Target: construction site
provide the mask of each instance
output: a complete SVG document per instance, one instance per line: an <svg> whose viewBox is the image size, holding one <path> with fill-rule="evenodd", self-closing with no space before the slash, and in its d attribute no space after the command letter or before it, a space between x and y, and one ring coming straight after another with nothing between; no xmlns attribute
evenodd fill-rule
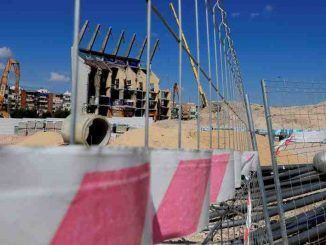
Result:
<svg viewBox="0 0 326 245"><path fill-rule="evenodd" d="M71 88L56 92L45 89L25 89L22 77L29 65L20 61L19 52L5 59L0 85L0 190L0 244L248 244L326 244L326 83L277 79L262 79L254 84L259 93L258 99L251 100L254 95L248 81L244 80L236 46L240 40L234 38L232 24L239 17L228 1L219 0L162 2L151 0L141 2L142 11L128 12L118 4L109 9L112 26L105 23L97 24L91 14L83 16L81 0L74 0L73 40L69 55L71 59ZM146 30L119 29L121 25L111 19L126 12L146 26ZM268 19L272 9L267 6L261 16ZM251 21L261 15L250 15Z"/></svg>

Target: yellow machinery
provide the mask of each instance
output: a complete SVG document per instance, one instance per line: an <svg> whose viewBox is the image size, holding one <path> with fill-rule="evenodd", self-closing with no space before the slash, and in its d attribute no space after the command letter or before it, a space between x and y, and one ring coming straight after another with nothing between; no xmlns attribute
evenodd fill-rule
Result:
<svg viewBox="0 0 326 245"><path fill-rule="evenodd" d="M208 104L206 96L201 85L198 81L199 81L198 78L199 77L196 65L192 58L189 55L189 58L192 68L199 90L200 98L201 96L202 106L203 108L207 107L207 103ZM174 7L172 3L170 3L170 7L173 13L175 19L178 26L180 26L179 20ZM182 33L182 40L185 46L185 48L187 51L187 52L191 53L186 39L184 33Z"/></svg>
<svg viewBox="0 0 326 245"><path fill-rule="evenodd" d="M4 117L5 118L9 117L9 115L6 109L7 108L3 108L5 103L5 95L9 82L8 78L11 68L13 67L16 79L15 80L15 88L16 100L16 104L18 101L19 91L20 71L20 66L18 62L13 59L9 58L7 63L3 72L0 83L0 117Z"/></svg>

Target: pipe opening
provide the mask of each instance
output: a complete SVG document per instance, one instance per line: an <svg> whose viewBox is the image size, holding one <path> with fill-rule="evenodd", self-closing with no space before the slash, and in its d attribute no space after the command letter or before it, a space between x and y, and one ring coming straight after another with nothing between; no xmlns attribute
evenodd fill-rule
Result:
<svg viewBox="0 0 326 245"><path fill-rule="evenodd" d="M89 131L86 142L87 140L88 145L99 145L108 137L109 125L107 121L102 119L103 118L96 118L92 120L92 125L89 126Z"/></svg>

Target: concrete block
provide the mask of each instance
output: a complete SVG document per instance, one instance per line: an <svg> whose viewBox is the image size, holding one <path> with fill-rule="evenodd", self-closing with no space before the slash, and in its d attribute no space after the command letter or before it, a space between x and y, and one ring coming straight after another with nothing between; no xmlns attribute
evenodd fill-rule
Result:
<svg viewBox="0 0 326 245"><path fill-rule="evenodd" d="M63 121L59 121L55 122L54 127L56 132L57 131L61 131L62 127Z"/></svg>
<svg viewBox="0 0 326 245"><path fill-rule="evenodd" d="M55 129L55 125L53 121L47 121L46 124L46 128L45 126L46 131L54 131Z"/></svg>

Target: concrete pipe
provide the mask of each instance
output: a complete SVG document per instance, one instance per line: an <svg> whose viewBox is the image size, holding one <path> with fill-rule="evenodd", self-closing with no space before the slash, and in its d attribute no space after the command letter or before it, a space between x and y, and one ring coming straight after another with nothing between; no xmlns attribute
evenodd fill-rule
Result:
<svg viewBox="0 0 326 245"><path fill-rule="evenodd" d="M316 169L320 172L325 172L326 174L326 151L322 151L324 152L320 152L315 155L313 159L313 164Z"/></svg>
<svg viewBox="0 0 326 245"><path fill-rule="evenodd" d="M101 145L99 146L107 145L110 139L111 134L111 130L110 125L108 121L105 117L91 114L83 114L77 116L77 120L75 136L75 144L81 144L89 146L92 145ZM70 138L70 134L71 116L68 116L63 122L62 129L61 133L65 142L65 143L69 143Z"/></svg>

